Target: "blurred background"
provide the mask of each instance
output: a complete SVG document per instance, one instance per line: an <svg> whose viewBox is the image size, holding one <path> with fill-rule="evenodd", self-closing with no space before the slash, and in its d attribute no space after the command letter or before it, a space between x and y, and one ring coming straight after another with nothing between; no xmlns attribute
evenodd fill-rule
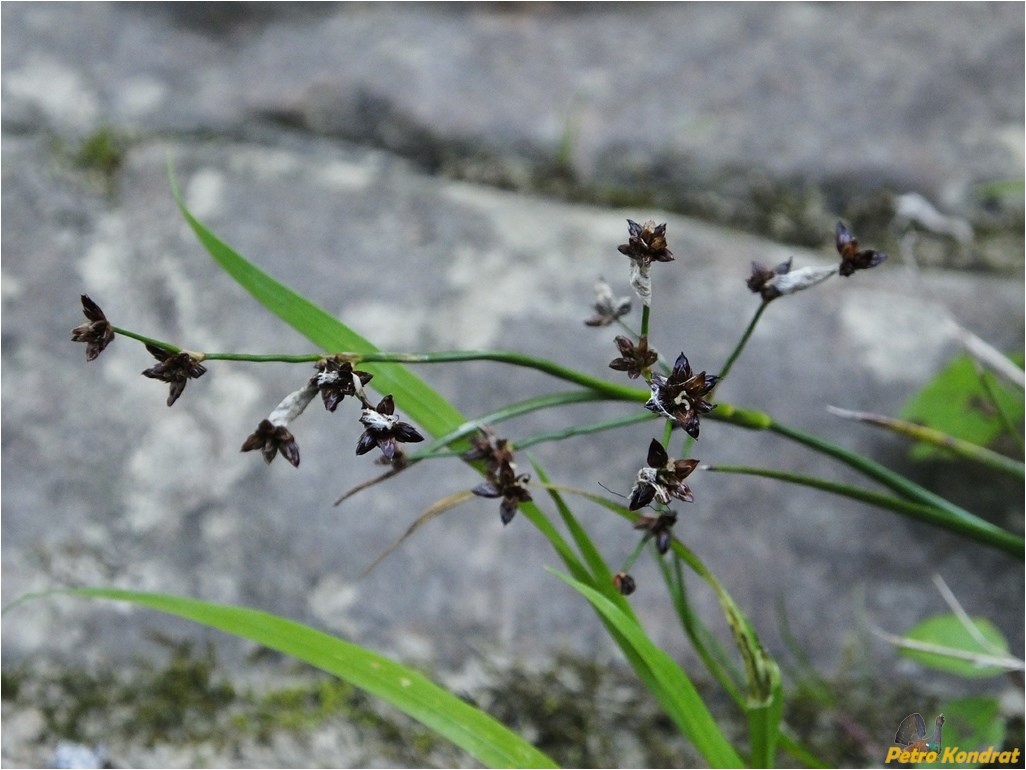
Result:
<svg viewBox="0 0 1026 770"><path fill-rule="evenodd" d="M911 461L905 440L829 415L827 405L893 415L960 352L959 325L1004 353L1023 351L1023 5L1017 4L775 4L5 3L2 8L2 594L4 606L26 593L64 586L115 585L253 606L311 624L410 663L498 711L532 712L528 691L515 703L508 672L551 673L569 701L617 703L621 659L588 606L543 569L558 559L522 517L503 528L495 500L474 500L428 524L365 578L360 572L434 501L479 481L458 461L425 463L334 508L336 497L381 469L353 452L362 428L350 402L331 415L315 405L292 426L303 456L299 469L238 450L258 421L314 371L307 365L214 362L169 410L166 385L138 375L155 362L140 344L120 338L93 363L68 339L88 293L115 324L192 350L307 354L312 345L268 314L211 262L175 210L166 172L170 160L190 209L237 250L387 350L418 351L481 347L519 350L612 378L613 330L585 328L599 275L627 295L626 219L664 221L676 262L657 266L651 343L670 360L683 350L698 370L721 367L759 303L744 285L752 263L834 264L834 222L843 218L863 243L892 255L882 266L773 303L718 397L870 455L1002 526L1022 533L1022 485L953 460ZM870 624L898 633L946 607L931 579L939 573L971 614L989 618L1023 655L1023 561L855 502L766 480L696 472L676 532L724 582L787 671L789 691L809 709L790 718L845 749L848 764L878 761L891 736L862 719L875 709L885 725L954 697L1003 696L1021 716L1022 692L1013 683L930 674L869 633ZM53 597L3 615L3 765L221 766L416 765L428 761L404 739L369 738L344 719L313 718L300 731L272 715L264 732L175 733L256 691L309 683L312 674L231 639L126 607ZM647 425L535 448L554 480L598 492L600 484L627 494L652 436ZM494 363L427 366L416 371L470 416L566 386ZM693 455L708 463L770 466L854 483L844 466L779 439L707 421ZM632 601L650 632L678 660L694 662L649 557L633 568L640 587ZM624 414L625 404L599 404L528 417L503 427L511 438ZM580 504L578 513L614 566L633 550L637 534L599 507ZM581 755L579 764L685 762L621 743L620 755ZM111 695L167 688L169 724L139 728L152 701ZM694 599L712 629L728 638L714 596L696 584Z"/></svg>

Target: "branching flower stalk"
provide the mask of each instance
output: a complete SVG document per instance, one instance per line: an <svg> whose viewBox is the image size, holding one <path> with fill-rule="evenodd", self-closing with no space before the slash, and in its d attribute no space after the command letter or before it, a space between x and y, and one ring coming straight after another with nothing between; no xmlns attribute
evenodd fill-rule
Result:
<svg viewBox="0 0 1026 770"><path fill-rule="evenodd" d="M369 353L339 352L333 355L354 364L395 363L402 364L426 364L483 361L494 361L543 372L565 381L580 385L614 400L643 401L648 396L647 391L610 382L561 365L549 360L511 351L479 349L414 353L381 351ZM198 361L227 361L261 363L315 363L326 358L326 354L264 354L211 352L190 353ZM132 338L174 353L182 352L183 348L119 327L112 327L116 334Z"/></svg>
<svg viewBox="0 0 1026 770"><path fill-rule="evenodd" d="M143 335L130 330L115 326L110 327L114 333L118 335L134 339L148 345L162 348L170 352L175 353L181 352L182 348L163 341L157 340ZM206 357L202 354L197 354L200 357Z"/></svg>
<svg viewBox="0 0 1026 770"><path fill-rule="evenodd" d="M926 521L947 528L952 517L968 520L971 525L955 525L955 529L973 538L1009 550L1022 549L1022 539L976 517L862 456L831 443L782 425L763 413L740 409L723 403L707 417L742 427L770 430L785 438L833 456L873 479L889 485L915 500L940 508L947 516L919 517ZM346 360L371 363L438 363L456 361L489 360L535 369L590 388L588 398L641 401L649 394L642 390L619 385L584 374L545 360L506 351L478 350L418 354L383 352L361 354L345 353L339 355ZM231 361L261 363L309 363L323 360L325 356L318 354L288 355L284 354L206 353L190 353L198 361ZM173 352L182 352L184 348L117 326L111 326L113 333ZM558 403L568 403L564 394L551 401L545 400L513 414L547 408ZM474 426L468 426L466 430L447 437L448 444L474 432ZM673 425L668 421L664 427L663 445L667 446ZM410 460L415 461L433 456L431 450L410 456ZM555 432L552 441L564 433ZM834 491L832 487L823 486L824 491ZM501 414L494 414L494 419L501 419ZM768 303L760 303L761 311ZM289 437L282 437L286 446ZM542 443L539 439L530 444Z"/></svg>
<svg viewBox="0 0 1026 770"><path fill-rule="evenodd" d="M645 399L644 391L597 378L547 360L508 351L474 350L415 354L390 352L339 353L336 357L349 363L406 364L488 360L539 370L585 388L589 398L635 401ZM976 518L939 497L930 495L907 480L839 447L778 424L767 416L722 404L708 417L744 427L772 430L786 438L831 454L873 478L895 483L897 488L914 499L939 507L950 515L972 521ZM770 270L754 263L749 288L763 295L763 300L722 370L728 372L739 356L770 301L810 287L837 272L837 268L792 269L790 261ZM652 261L672 261L672 255L666 247L664 226L648 222L642 225L629 221L629 242L619 249L631 259L632 267L650 267ZM119 327L103 328L107 320L95 304L88 308L83 301L84 311L90 323L76 328L72 337L79 341L100 340L119 334L175 354L182 352L180 347ZM315 363L327 359L321 354L190 353L191 362L229 361L299 363ZM857 265L849 272L879 264L883 259L878 252L852 252L852 237L839 223L838 248L842 261ZM532 444L567 436L595 432L590 428L578 431L571 428L530 439ZM622 324L623 300L616 300L609 289L607 303L615 321ZM567 396L547 401L543 399L527 407L530 411L571 402ZM429 447L423 452L410 455L415 460L448 455L452 452ZM649 290L647 304L643 304L642 327L646 340L651 311L651 294ZM658 391L650 387L650 408L670 414L677 410L659 408ZM668 448L672 428L681 421L666 420L661 444ZM694 439L688 436L683 446L682 456L687 456ZM641 368L651 383L652 374L647 369L648 359L641 358ZM471 434L474 427L469 427L452 440ZM659 376L658 382L667 383L672 376Z"/></svg>

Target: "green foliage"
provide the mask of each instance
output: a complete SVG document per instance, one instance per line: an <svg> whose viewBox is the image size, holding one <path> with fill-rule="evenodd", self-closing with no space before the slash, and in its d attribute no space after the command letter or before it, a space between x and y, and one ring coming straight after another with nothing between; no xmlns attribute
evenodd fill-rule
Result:
<svg viewBox="0 0 1026 770"><path fill-rule="evenodd" d="M124 136L109 127L105 126L97 129L83 140L74 155L74 161L79 167L97 173L107 180L111 180L121 168L127 147L127 142Z"/></svg>
<svg viewBox="0 0 1026 770"><path fill-rule="evenodd" d="M266 307L325 350L355 350L374 354L374 346L333 317L256 267L216 236L190 213L173 185L179 208L199 239L218 263ZM628 627L627 633L593 602L605 621L611 622L613 636L635 669L686 734L713 766L739 766L741 760L726 740L697 694L682 704L679 694L667 688L664 671L652 669L640 643L648 639L640 632ZM435 436L442 436L466 420L455 408L400 364L385 370L389 375L385 383L375 369L374 385L400 399L406 413ZM605 580L597 589L592 578L583 588L603 594L603 601L611 602L617 612L631 614L629 608ZM554 530L543 526L544 532L565 560L576 561L568 546ZM601 383L589 377L554 366L542 366L555 375L600 387ZM584 530L573 530L586 559L594 563L599 554L582 538ZM532 502L521 503L524 514L540 527L544 517ZM582 568L575 572L579 578L587 574ZM641 633L641 642L633 637ZM565 522L570 522L563 508Z"/></svg>
<svg viewBox="0 0 1026 770"><path fill-rule="evenodd" d="M986 661L997 656L1007 656L1009 649L1007 641L997 627L986 618L971 618L971 629L957 616L950 614L930 617L913 627L906 635L908 639L942 648L950 653L925 651L916 649L903 649L902 653L928 667L969 678L990 677L1006 672L1007 668Z"/></svg>
<svg viewBox="0 0 1026 770"><path fill-rule="evenodd" d="M81 589L68 592L79 596L128 602L188 619L249 640L294 657L332 674L386 701L449 740L489 767L556 767L550 759L483 712L467 704L431 682L420 673L363 648L304 625L260 611L200 601L184 597L110 589Z"/></svg>
<svg viewBox="0 0 1026 770"><path fill-rule="evenodd" d="M992 385L997 404L993 403L971 358L961 354L907 402L900 413L903 418L917 422L944 433L980 446L993 446L1006 430L1000 415L998 408L1008 414L1016 425L1021 425L1024 417L1023 392L996 381ZM920 442L913 448L913 456L920 459L945 455L944 451L933 445ZM1011 358L1021 367L1023 359L1021 355Z"/></svg>
<svg viewBox="0 0 1026 770"><path fill-rule="evenodd" d="M647 674L639 672L670 717L713 767L743 767L743 762L725 738L708 711L704 702L685 672L666 653L655 646L634 618L628 616L611 601L593 588L560 573L554 573L562 580L581 593L610 624L618 631L647 670Z"/></svg>
<svg viewBox="0 0 1026 770"><path fill-rule="evenodd" d="M1026 196L1026 180L1020 179L1004 179L991 181L979 184L976 188L977 195L984 201L995 203L1003 203L1009 206L1016 206L1021 209L1023 205L1024 196Z"/></svg>
<svg viewBox="0 0 1026 770"><path fill-rule="evenodd" d="M200 241L217 263L257 300L269 310L327 352L346 350L357 352L374 352L378 348L324 310L282 284L241 256L192 215L183 202L171 174L173 192L182 214ZM373 387L383 393L391 393L409 416L435 437L442 435L464 422L464 418L451 404L405 367L395 366L381 368L368 365L366 369L374 374Z"/></svg>
<svg viewBox="0 0 1026 770"><path fill-rule="evenodd" d="M288 684L275 686L281 666L249 661L265 680L243 677L249 686L226 679L211 645L199 646L189 642L157 639L169 651L166 662L140 659L96 666L38 667L27 664L2 672L3 701L15 711L35 710L41 715L46 741L66 740L111 748L122 742L153 748L170 746L199 758L214 752L227 755L245 751L250 744L266 745L287 735L299 739L334 722L348 725L343 734L354 734L379 759L398 766L449 766L461 758L434 733L341 680L295 663L287 664Z"/></svg>
<svg viewBox="0 0 1026 770"><path fill-rule="evenodd" d="M916 625L905 635L906 639L926 645L933 649L901 648L902 653L927 667L966 678L994 677L1005 673L1015 661L1008 657L1008 643L1003 634L989 620L948 614L930 617ZM975 697L950 701L941 708L944 718L943 746L969 752L1002 747L1006 732L1006 721L995 698ZM933 763L919 763L918 767L978 767L980 762L939 762Z"/></svg>

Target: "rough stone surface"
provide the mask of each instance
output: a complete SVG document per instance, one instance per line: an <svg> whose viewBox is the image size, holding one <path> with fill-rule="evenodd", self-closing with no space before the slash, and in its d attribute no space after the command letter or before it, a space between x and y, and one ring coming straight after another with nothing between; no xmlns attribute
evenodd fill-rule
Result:
<svg viewBox="0 0 1026 770"><path fill-rule="evenodd" d="M601 626L584 603L542 569L558 559L524 519L502 528L496 502L476 499L428 524L366 578L360 572L432 502L479 481L457 461L428 462L335 508L334 497L380 470L352 453L361 430L349 401L331 415L315 404L293 427L303 455L299 469L237 451L259 420L313 372L309 365L216 363L168 410L165 385L138 376L153 359L135 342L121 337L93 364L68 340L81 292L94 297L115 324L195 350L305 353L311 345L260 308L209 260L177 213L167 186L169 157L192 211L236 249L386 349L513 348L611 378L612 332L583 327L599 273L626 293L625 218L666 220L676 263L657 266L652 344L671 360L682 349L699 369L717 369L757 307L744 285L752 261L827 264L833 248L797 248L671 212L565 203L486 185L488 162L531 175L564 157L578 180L687 197L693 189L740 201L758 184L816 188L826 227L856 198L913 190L976 222L972 185L1022 173L1023 7L1011 4L954 5L940 19L925 5L490 7L131 5L3 5L3 602L53 586L110 584L238 603L285 614L405 659L456 671L478 655L545 656L560 648L612 657ZM855 643L884 677L904 665L865 632L867 620L895 632L944 607L929 578L941 573L971 613L993 619L1022 654L1022 562L873 508L766 480L696 472L694 505L682 505L679 534L726 584L776 654L786 655L777 609L782 603L801 646L828 672ZM898 440L829 416L826 405L892 414L959 350L947 314L1003 351L1023 348L1022 250L1013 255L1014 277L939 270L916 274L896 254L880 268L772 304L718 399L747 406L916 474ZM4 665L39 655L96 663L145 650L147 629L196 634L187 624L99 604L53 598L5 615ZM539 446L536 455L558 482L627 493L654 429L650 423L602 436ZM567 386L538 374L477 362L416 370L469 416ZM776 438L708 421L693 454L708 463L763 465L848 481L858 478L833 461ZM68 149L103 125L131 137L110 191L69 162ZM651 563L636 566L638 615L673 655L689 656ZM599 404L522 418L503 427L511 438L624 414L629 404ZM581 503L577 510L611 564L628 557L636 535L602 509ZM964 502L1001 525L1022 531L1022 511L999 491L970 493ZM696 586L695 599L713 628L723 633L715 598ZM477 183L446 178L456 165ZM975 476L957 465L937 475Z"/></svg>
<svg viewBox="0 0 1026 770"><path fill-rule="evenodd" d="M84 134L103 121L130 132L252 135L278 125L313 131L398 151L428 168L518 187L555 173L612 197L643 193L663 203L808 244L823 243L817 232L838 212L873 207L881 189L922 192L954 214L981 216L979 184L1018 176L1022 163L1023 9L1013 4L960 4L939 15L929 6L766 5L753 2L723 10L681 5L471 7L378 5L247 6L221 12L174 4L160 9L97 4L77 9L45 4L7 13L4 121L8 127Z"/></svg>

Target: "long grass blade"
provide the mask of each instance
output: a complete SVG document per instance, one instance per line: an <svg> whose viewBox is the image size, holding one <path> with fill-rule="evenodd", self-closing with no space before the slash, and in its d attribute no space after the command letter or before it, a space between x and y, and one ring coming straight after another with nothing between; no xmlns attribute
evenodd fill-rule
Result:
<svg viewBox="0 0 1026 770"><path fill-rule="evenodd" d="M578 521L556 488L551 485L550 479L535 458L529 457L532 465L540 480L544 484L576 546L590 570L596 588L612 601L627 615L634 618L633 610L625 598L615 589L612 572L590 537Z"/></svg>
<svg viewBox="0 0 1026 770"><path fill-rule="evenodd" d="M324 310L275 279L242 256L213 233L188 210L178 188L169 162L169 176L173 195L184 218L214 260L261 304L327 353L346 351L365 353L379 352L373 344ZM366 366L375 375L370 386L381 393L391 393L402 411L431 435L436 436L444 434L464 421L460 412L426 383L403 366L397 364L386 366Z"/></svg>
<svg viewBox="0 0 1026 770"><path fill-rule="evenodd" d="M569 543L534 503L521 503L520 509L524 516L528 518L551 543L575 580L603 595L608 586L596 584L596 577L574 552ZM612 621L596 608L596 613L613 640L622 651L626 659L645 687L659 699L662 686L655 673L636 648L618 627ZM544 486L551 490L558 488L554 485L548 484L544 473L539 464L534 464ZM633 611L620 613L625 617L633 617ZM597 568L598 572L605 574L609 568ZM619 597L621 603L626 601ZM614 606L620 603L613 601Z"/></svg>
<svg viewBox="0 0 1026 770"><path fill-rule="evenodd" d="M684 631L709 672L737 705L744 710L743 694L738 684L739 676L731 664L718 640L713 637L691 605L680 560L675 558L670 560L663 559L658 560L665 583Z"/></svg>
<svg viewBox="0 0 1026 770"><path fill-rule="evenodd" d="M611 399L631 401L644 401L650 396L649 391L598 378L586 373L563 366L553 361L513 351L478 349L474 350L436 351L426 353L400 353L384 352L368 353L360 357L360 362L394 362L420 364L480 361L493 361L540 371L562 380L580 385L589 390Z"/></svg>
<svg viewBox="0 0 1026 770"><path fill-rule="evenodd" d="M484 712L470 705L433 683L420 673L378 654L305 625L253 609L206 602L184 597L113 589L94 588L67 591L73 595L127 602L184 618L249 640L299 659L336 676L388 702L461 748L489 768L519 767L530 768L557 767L551 759Z"/></svg>
<svg viewBox="0 0 1026 770"><path fill-rule="evenodd" d="M612 602L595 589L560 573L550 570L558 577L583 595L610 624L618 630L632 650L648 668L654 685L652 691L670 717L712 767L744 767L741 758L727 740L706 707L703 700L686 674L673 659L653 643L634 619L627 616Z"/></svg>

